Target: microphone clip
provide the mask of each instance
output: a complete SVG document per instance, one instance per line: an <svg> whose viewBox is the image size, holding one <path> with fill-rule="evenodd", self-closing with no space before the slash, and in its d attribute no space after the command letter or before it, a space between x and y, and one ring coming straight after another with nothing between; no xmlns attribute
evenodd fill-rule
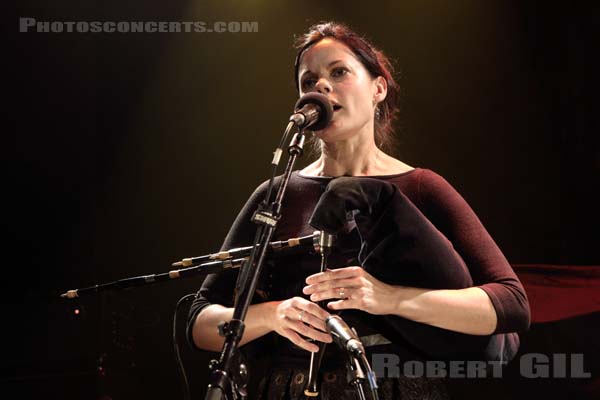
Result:
<svg viewBox="0 0 600 400"><path fill-rule="evenodd" d="M252 215L251 221L257 224L264 225L275 228L280 218L280 216L275 215L271 212L263 209L259 209Z"/></svg>

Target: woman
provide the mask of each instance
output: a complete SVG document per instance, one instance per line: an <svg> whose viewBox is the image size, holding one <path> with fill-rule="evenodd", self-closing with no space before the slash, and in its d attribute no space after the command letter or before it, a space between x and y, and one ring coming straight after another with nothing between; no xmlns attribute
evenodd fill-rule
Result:
<svg viewBox="0 0 600 400"><path fill-rule="evenodd" d="M275 241L312 233L308 222L320 197L333 178L342 176L367 177L396 186L436 229L436 233L446 241L464 264L473 285L458 289L428 288L427 283L415 287L388 283L376 278L358 264L360 237L351 233L340 239L330 259L331 272L318 273L319 259L309 254L296 254L275 259L265 267L253 306L248 311L242 345L272 333L273 370L264 382L263 397L300 398L306 380L309 352L317 352L319 342L330 343L332 338L326 333L324 321L330 313L344 310L344 319L357 329L360 337L380 332L384 323L376 316L392 316L412 324L459 334L469 338L484 338L495 358L505 360L513 356L518 346L518 335L514 332L526 330L529 324L529 307L523 288L503 255L467 203L442 177L427 169L415 168L386 154L382 149L391 142L392 123L397 112L398 87L393 77L390 63L384 55L344 25L332 22L312 26L300 41L294 70L299 94L318 92L327 96L334 106L334 114L330 124L324 129L314 133L320 144L320 157L301 171L293 173L284 202L282 219L275 233ZM236 275L235 271L207 277L190 312L189 334L194 344L201 349L219 351L224 340L216 333L219 322L229 320L233 316L232 298ZM381 380L380 393L381 398L424 398L446 398L445 389L437 379L409 380L403 377ZM344 358L334 346L326 346L324 369L322 398L344 398L353 394L345 388ZM266 192L264 183L253 194L238 216L223 245L224 249L251 244L256 227L249 219ZM379 351L400 354L400 360L432 358L426 349L413 348L407 332L392 331L385 336L395 337L390 343L373 343ZM326 301L327 310L318 306L316 301Z"/></svg>

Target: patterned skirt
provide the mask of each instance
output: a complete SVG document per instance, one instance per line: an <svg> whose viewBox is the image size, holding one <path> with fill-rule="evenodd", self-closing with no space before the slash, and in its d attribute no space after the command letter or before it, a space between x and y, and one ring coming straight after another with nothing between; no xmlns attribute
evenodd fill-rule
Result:
<svg viewBox="0 0 600 400"><path fill-rule="evenodd" d="M356 389L349 385L345 370L338 370L322 372L318 397L308 397L303 394L308 378L308 370L302 369L273 369L262 378L258 388L257 399L264 400L280 399L285 400L354 400L359 398ZM446 387L445 378L410 377L401 376L397 378L377 378L379 400L448 400L449 396ZM367 398L371 397L367 393Z"/></svg>

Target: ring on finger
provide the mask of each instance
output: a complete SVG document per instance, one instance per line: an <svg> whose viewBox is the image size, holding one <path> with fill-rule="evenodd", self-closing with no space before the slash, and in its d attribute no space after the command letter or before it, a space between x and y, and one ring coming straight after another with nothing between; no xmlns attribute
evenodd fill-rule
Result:
<svg viewBox="0 0 600 400"><path fill-rule="evenodd" d="M303 317L305 310L301 310L299 314L299 318L298 318L300 322L303 322Z"/></svg>
<svg viewBox="0 0 600 400"><path fill-rule="evenodd" d="M340 299L344 299L345 297L345 289L342 287L340 287L339 290L339 297Z"/></svg>

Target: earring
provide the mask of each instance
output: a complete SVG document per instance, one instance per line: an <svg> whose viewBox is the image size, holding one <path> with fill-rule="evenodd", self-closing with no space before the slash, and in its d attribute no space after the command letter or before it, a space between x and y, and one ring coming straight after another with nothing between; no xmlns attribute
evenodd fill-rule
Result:
<svg viewBox="0 0 600 400"><path fill-rule="evenodd" d="M381 112L379 107L378 105L375 109L375 117L376 119L380 119L381 115Z"/></svg>

